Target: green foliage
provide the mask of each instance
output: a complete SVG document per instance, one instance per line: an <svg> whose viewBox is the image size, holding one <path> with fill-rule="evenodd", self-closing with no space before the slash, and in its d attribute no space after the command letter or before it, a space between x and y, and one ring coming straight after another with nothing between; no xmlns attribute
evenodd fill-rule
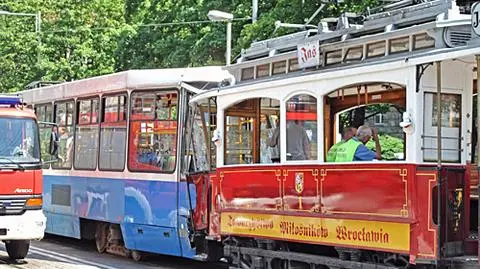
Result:
<svg viewBox="0 0 480 269"><path fill-rule="evenodd" d="M379 139L382 151L382 158L385 160L395 160L398 158L394 155L396 154L403 154L404 152L404 142L402 139L387 135L379 135ZM375 150L375 142L371 139L366 145L369 149L374 150Z"/></svg>
<svg viewBox="0 0 480 269"><path fill-rule="evenodd" d="M22 90L25 85L33 81L40 80L66 81L114 72L115 53L117 49L120 30L124 24L124 15L123 0L87 0L81 1L59 0L3 0L0 5L0 10L18 13L20 12L31 13L41 12L41 32L40 36L35 31L35 17L0 15L0 71L2 75L0 79L0 91L6 92ZM40 59L36 56L40 50ZM38 37L40 38L41 46L39 46Z"/></svg>
<svg viewBox="0 0 480 269"><path fill-rule="evenodd" d="M225 64L226 30L225 22L208 22L207 14L209 10L215 9L233 13L236 19L233 23L232 52L233 57L250 46L251 41L261 40L289 33L297 30L284 28L275 31L274 24L277 20L290 23L303 23L320 7L320 1L308 0L287 0L259 1L258 20L253 24L247 18L251 16L251 0L243 0L104 0L1 0L0 10L33 13L40 11L42 15L42 30L40 35L35 34L35 17L15 17L0 14L0 91L21 91L25 85L36 80L68 81L135 68L159 68L216 65ZM338 6L329 3L311 23L316 25L322 17L338 16L343 11L362 11L377 4L376 0L357 1L347 0ZM37 51L42 56L37 60ZM37 37L42 41L40 47Z"/></svg>

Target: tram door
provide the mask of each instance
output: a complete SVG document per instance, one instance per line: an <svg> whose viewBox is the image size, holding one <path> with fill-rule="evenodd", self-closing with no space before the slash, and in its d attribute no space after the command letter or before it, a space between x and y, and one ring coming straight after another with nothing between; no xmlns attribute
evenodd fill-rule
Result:
<svg viewBox="0 0 480 269"><path fill-rule="evenodd" d="M469 230L469 224L465 217L468 204L467 187L465 183L466 175L466 168L460 166L443 166L441 174L441 186L439 194L441 198L440 212L436 209L433 217L436 224L440 220L440 229L441 241L440 245L442 252L442 256L449 257L463 255L466 251L464 243L465 238L467 238ZM437 118L437 112L440 108L442 133L441 152L442 164L460 164L461 160L461 112L462 102L461 95L457 94L442 94L441 99L441 104L437 105L437 97L436 93L425 93L423 143L423 159L427 162L437 162L437 130L439 124ZM437 200L438 196L434 195L434 208L438 208Z"/></svg>
<svg viewBox="0 0 480 269"><path fill-rule="evenodd" d="M189 106L186 124L185 139L185 164L183 169L188 185L189 198L191 206L193 210L192 227L195 231L205 231L208 229L209 203L208 203L210 179L210 173L212 169L211 163L215 161L212 157L212 151L216 150L211 145L211 136L213 127L210 121L212 112L207 109L207 107L214 107L200 104Z"/></svg>
<svg viewBox="0 0 480 269"><path fill-rule="evenodd" d="M441 146L442 156L442 162L447 163L459 163L461 154L460 146L461 138L460 134L461 116L461 95L457 94L442 94L441 98L442 100L440 107L441 111L441 118L442 140ZM423 151L423 159L427 162L437 162L437 111L438 107L435 93L425 93L424 114Z"/></svg>

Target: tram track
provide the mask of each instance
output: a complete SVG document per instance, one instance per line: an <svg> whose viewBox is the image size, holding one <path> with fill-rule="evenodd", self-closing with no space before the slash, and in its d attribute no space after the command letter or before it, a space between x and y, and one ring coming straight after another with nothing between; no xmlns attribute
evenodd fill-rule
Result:
<svg viewBox="0 0 480 269"><path fill-rule="evenodd" d="M214 263L204 263L176 257L155 255L148 255L147 260L140 262L136 262L130 259L109 254L101 254L96 251L94 245L89 241L74 239L48 235L44 240L33 242L28 255L25 260L14 261L10 261L6 252L4 245L0 243L0 269L7 268L30 269L36 268L55 269L127 269L131 268L148 269L168 269L184 269L188 268L205 269L223 269L228 268L226 264Z"/></svg>

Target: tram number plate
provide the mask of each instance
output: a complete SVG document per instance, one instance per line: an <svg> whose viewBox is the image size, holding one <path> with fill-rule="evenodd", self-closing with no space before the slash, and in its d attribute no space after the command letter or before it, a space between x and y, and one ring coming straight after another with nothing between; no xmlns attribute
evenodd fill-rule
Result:
<svg viewBox="0 0 480 269"><path fill-rule="evenodd" d="M477 2L472 5L472 12L471 10L472 18L472 28L475 33L480 36L480 2Z"/></svg>

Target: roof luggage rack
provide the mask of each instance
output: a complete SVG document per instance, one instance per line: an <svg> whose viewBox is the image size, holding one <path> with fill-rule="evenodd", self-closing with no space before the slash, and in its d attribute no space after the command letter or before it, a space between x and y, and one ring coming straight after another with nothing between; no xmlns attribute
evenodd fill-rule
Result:
<svg viewBox="0 0 480 269"><path fill-rule="evenodd" d="M253 42L249 48L242 50L241 56L238 58L237 63L258 59L267 58L285 52L295 51L298 44L301 44L318 40L321 45L354 39L374 34L386 33L391 31L444 19L448 19L452 9L458 9L453 0L384 0L385 5L376 8L368 9L363 14L358 14L346 12L335 18L322 18L318 24L318 29L305 30L291 34L257 42ZM445 13L444 18L438 16Z"/></svg>

